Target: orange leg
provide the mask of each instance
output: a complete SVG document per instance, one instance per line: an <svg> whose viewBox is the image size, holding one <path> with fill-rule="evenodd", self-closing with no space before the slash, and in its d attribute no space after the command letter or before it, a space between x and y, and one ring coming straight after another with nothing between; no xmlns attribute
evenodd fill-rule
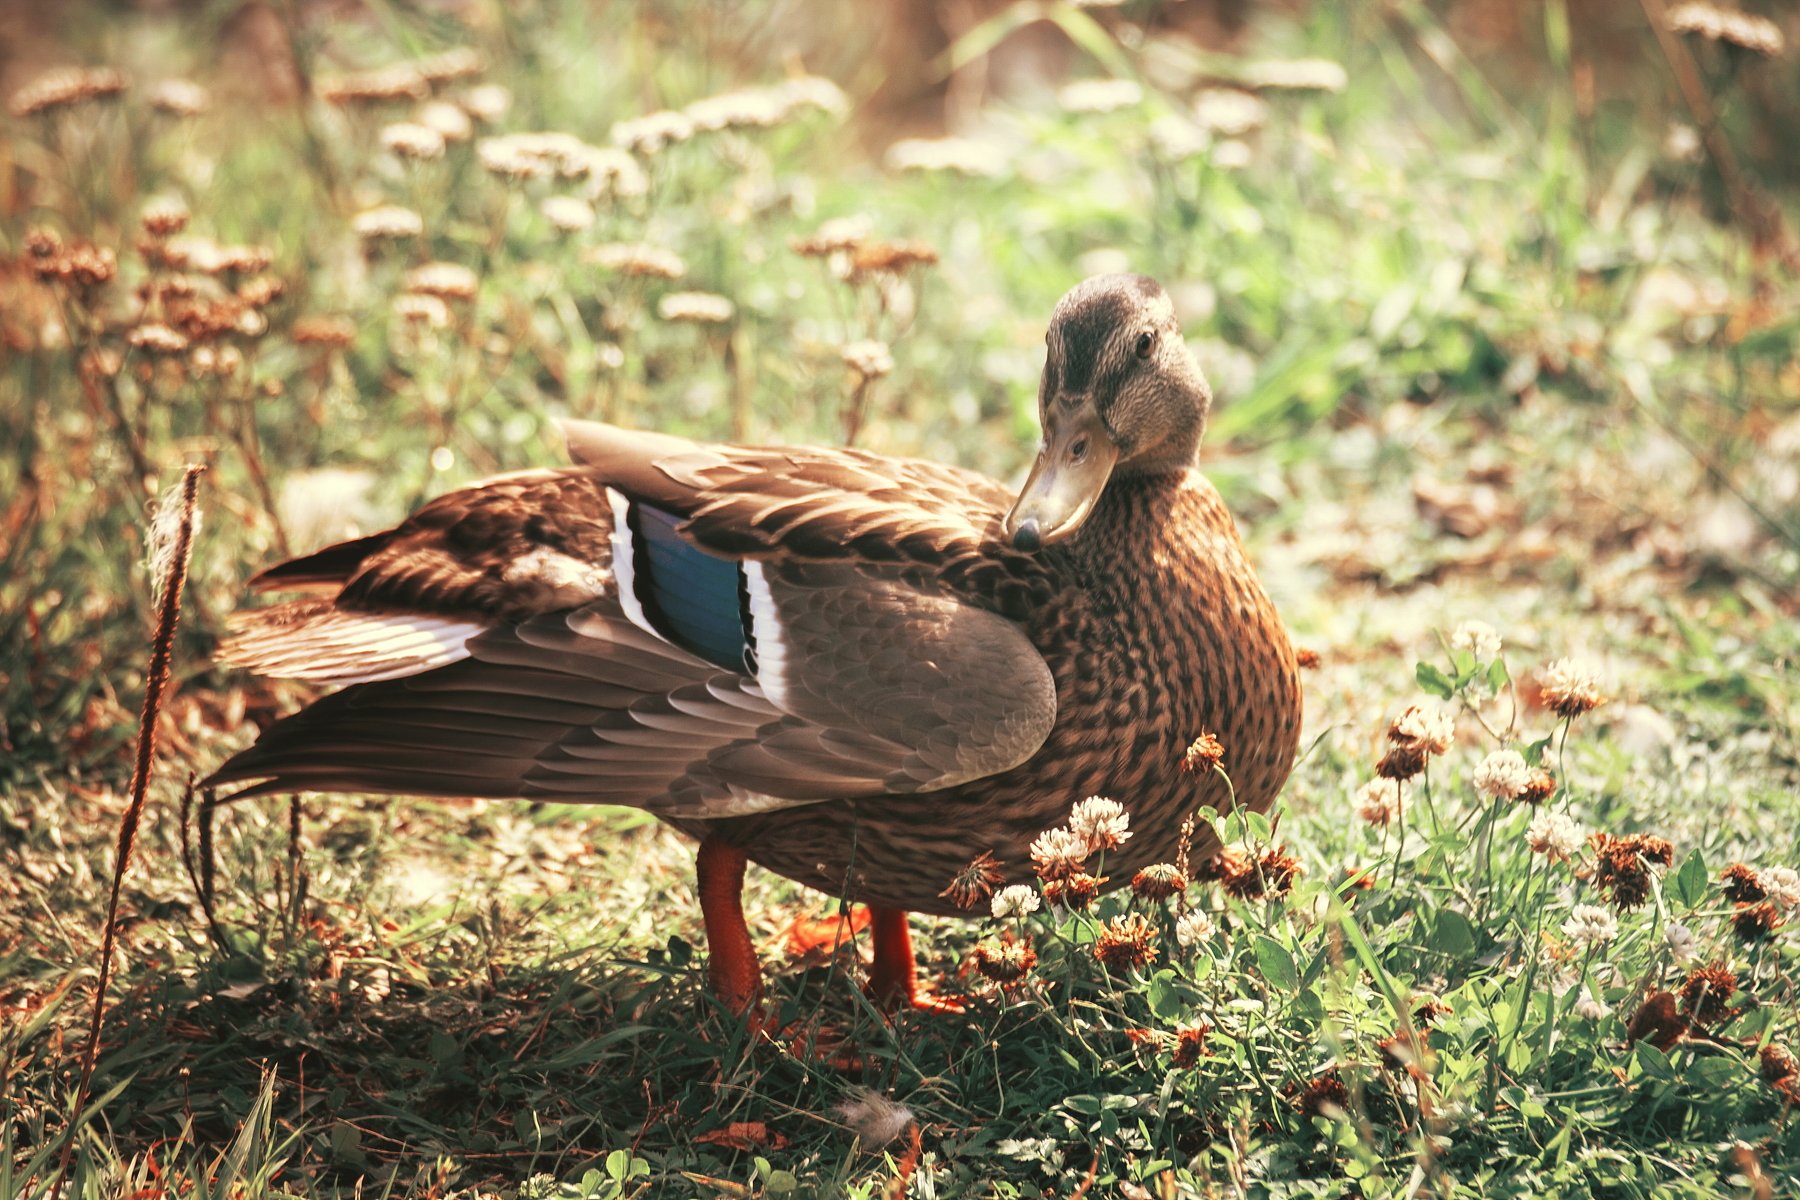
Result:
<svg viewBox="0 0 1800 1200"><path fill-rule="evenodd" d="M732 1011L741 1014L751 1013L761 1000L760 966L748 930L742 906L742 890L747 860L743 851L712 836L702 840L697 857L697 881L709 953L709 979L716 996Z"/></svg>
<svg viewBox="0 0 1800 1200"><path fill-rule="evenodd" d="M930 995L919 990L907 914L904 910L870 905L873 952L868 991L878 1006L890 1012L903 1007L951 1013L964 1012L963 1005L946 997Z"/></svg>

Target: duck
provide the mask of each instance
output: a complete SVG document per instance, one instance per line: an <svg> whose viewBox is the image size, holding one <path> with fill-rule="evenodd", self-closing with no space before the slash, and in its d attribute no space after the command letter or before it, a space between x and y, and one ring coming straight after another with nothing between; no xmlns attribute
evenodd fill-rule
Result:
<svg viewBox="0 0 1800 1200"><path fill-rule="evenodd" d="M970 469L851 448L717 445L582 420L564 423L569 465L511 473L437 496L395 527L271 566L249 586L297 596L236 614L221 657L243 669L335 688L269 727L206 781L239 797L304 790L635 805L697 839L696 876L712 994L738 1015L760 1010L763 979L741 898L748 863L869 909L868 991L887 1008L956 1008L919 979L908 914L978 918L994 889L1033 880L1032 843L1086 796L1114 797L1126 810L1131 833L1104 861L1113 886L1183 850L1186 823L1198 856L1217 849L1197 809L1268 808L1285 782L1299 745L1301 694L1294 650L1225 504L1198 464L1213 395L1182 334L1169 294L1149 276L1116 273L1083 280L1054 306L1038 393L1042 443L1019 491ZM1184 770L1184 749L1208 732L1226 751L1220 771Z"/></svg>

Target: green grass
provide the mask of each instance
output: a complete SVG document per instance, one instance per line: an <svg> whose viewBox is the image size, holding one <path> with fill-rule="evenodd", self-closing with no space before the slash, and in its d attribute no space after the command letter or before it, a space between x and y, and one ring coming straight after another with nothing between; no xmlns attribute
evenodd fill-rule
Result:
<svg viewBox="0 0 1800 1200"><path fill-rule="evenodd" d="M1424 8L1345 6L1257 28L1254 57L1327 56L1348 70L1342 92L1268 92L1261 128L1174 153L1158 120L1189 120L1192 79L1236 77L1243 62L1051 5L1089 69L1155 81L1135 107L1073 114L1037 92L986 104L975 124L993 173L895 172L859 150L853 121L813 111L773 128L705 134L642 158L648 193L599 203L592 230L560 235L539 206L585 181L494 179L466 143L414 165L381 151L380 128L414 109L216 103L191 121L156 114L145 95L170 59L204 75L219 17L66 18L71 58L129 66L139 82L121 101L11 121L3 249L17 265L32 227L114 249L120 276L91 295L0 273L0 432L19 450L0 465L0 870L0 1195L44 1196L68 1128L149 634L146 501L192 459L210 464L151 811L125 884L119 959L93 1095L75 1139L71 1195L1158 1195L1721 1196L1800 1174L1792 1101L1758 1074L1762 1046L1800 1041L1794 923L1746 943L1720 872L1800 865L1795 585L1800 580L1795 281L1711 217L1709 168L1665 153L1661 125L1579 112L1560 6L1550 6L1530 102L1512 103ZM790 962L782 934L834 902L753 872L748 907L771 968L774 1038L752 1037L707 994L688 848L628 810L309 796L300 808L251 802L219 811L215 932L184 869L179 784L249 740L256 719L301 697L208 664L245 575L278 554L398 518L421 498L493 471L556 460L553 417L596 414L705 437L837 441L860 403L859 444L1016 473L1029 451L1044 318L1070 283L1119 262L1165 280L1219 393L1207 459L1297 640L1322 656L1307 678L1307 750L1274 817L1221 817L1229 843L1288 850L1305 869L1286 896L1245 900L1209 882L1185 894L1219 929L1191 948L1174 937L1175 904L1109 896L1087 915L1046 908L1013 929L1039 956L1024 987L997 990L972 965L1003 924L919 923L928 969L975 998L967 1015L880 1017L859 996L854 948ZM474 44L513 105L476 137L556 128L603 147L613 121L784 76L758 20L727 7L672 4L634 13L550 4L477 7L472 23L380 4L365 23L293 30L316 77ZM285 289L227 377L178 370L130 348L143 205L180 197L198 235L268 245ZM1505 743L1556 772L1554 808L1590 831L1666 837L1673 850L1611 942L1584 953L1561 930L1576 905L1605 904L1593 847L1560 864L1528 851L1526 805L1487 803L1471 782L1477 763ZM1407 787L1404 832L1355 815L1392 718L1419 701L1461 708L1456 744ZM1641 999L1716 961L1736 974L1733 1013L1663 1052L1627 1036ZM861 214L878 237L934 246L938 264L852 285L789 247L829 219ZM805 24L814 68L863 105L881 81L863 30ZM460 262L480 280L437 330L394 313L410 267ZM1566 726L1537 703L1546 663L1570 653L1594 660L1610 702ZM681 282L624 278L583 252L618 241L663 244L686 260ZM1092 954L1100 924L1131 911L1158 931L1147 965L1108 972ZM349 220L379 203L417 210L422 236L364 249ZM736 314L719 328L658 320L660 297L686 289L728 296ZM896 369L860 393L838 350L868 337L890 344ZM1445 639L1469 617L1504 633L1503 667L1457 655ZM295 328L319 315L352 322L348 346L307 345ZM1205 1024L1205 1054L1174 1066L1177 1032ZM116 391L77 364L86 354L119 355ZM951 57L974 60L999 25L972 31ZM1413 1073L1380 1045L1414 1031ZM795 1051L797 1037L844 1041L841 1052ZM1427 1029L1416 1014L1427 994L1449 1006ZM1677 961L1671 922L1695 937Z"/></svg>

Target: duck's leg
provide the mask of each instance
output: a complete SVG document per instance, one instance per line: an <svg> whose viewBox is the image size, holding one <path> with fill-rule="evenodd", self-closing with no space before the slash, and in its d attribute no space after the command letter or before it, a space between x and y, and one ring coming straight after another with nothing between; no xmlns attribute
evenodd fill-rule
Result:
<svg viewBox="0 0 1800 1200"><path fill-rule="evenodd" d="M953 999L924 992L919 990L906 910L870 905L870 927L873 943L873 958L868 986L870 997L884 1010L893 1011L903 1007L949 1013L962 1013L965 1006Z"/></svg>
<svg viewBox="0 0 1800 1200"><path fill-rule="evenodd" d="M742 904L742 891L747 861L744 852L712 835L702 840L697 857L697 881L709 955L709 979L716 996L733 1012L750 1015L761 1000L760 966L748 930Z"/></svg>

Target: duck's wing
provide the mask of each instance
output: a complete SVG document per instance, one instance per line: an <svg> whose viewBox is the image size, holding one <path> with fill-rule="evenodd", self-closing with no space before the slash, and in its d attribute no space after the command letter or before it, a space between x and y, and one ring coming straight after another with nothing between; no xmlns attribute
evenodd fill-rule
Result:
<svg viewBox="0 0 1800 1200"><path fill-rule="evenodd" d="M936 790L1005 770L1031 756L1054 725L1057 699L1049 668L1014 618L1052 586L1033 561L995 542L1005 491L970 473L847 451L776 451L704 446L659 436L581 427L571 435L581 467L511 476L435 500L393 531L325 550L264 573L258 586L334 589L331 593L248 614L225 655L255 671L351 685L277 724L219 771L214 782L257 781L249 793L296 789L548 797L636 804L667 815L707 817L823 800Z"/></svg>

